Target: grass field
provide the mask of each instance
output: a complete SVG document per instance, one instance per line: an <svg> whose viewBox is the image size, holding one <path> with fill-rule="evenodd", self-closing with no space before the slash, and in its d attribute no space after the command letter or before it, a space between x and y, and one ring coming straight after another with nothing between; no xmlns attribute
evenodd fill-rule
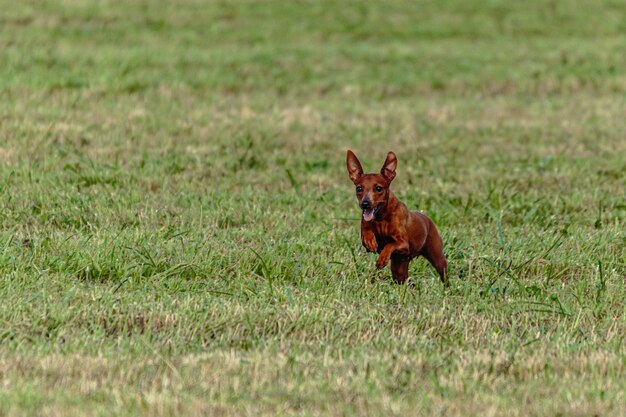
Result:
<svg viewBox="0 0 626 417"><path fill-rule="evenodd" d="M335 416L624 416L626 389L626 9L623 1L298 1L102 1L75 0L0 2L0 364L0 416L330 415ZM444 235L452 286L445 290L424 259L411 263L412 287L394 285L388 271L375 271L375 255L365 253L359 238L359 211L344 164L347 147L354 149L368 171L378 170L388 150L397 152L400 167L392 188L409 207L427 212Z"/></svg>

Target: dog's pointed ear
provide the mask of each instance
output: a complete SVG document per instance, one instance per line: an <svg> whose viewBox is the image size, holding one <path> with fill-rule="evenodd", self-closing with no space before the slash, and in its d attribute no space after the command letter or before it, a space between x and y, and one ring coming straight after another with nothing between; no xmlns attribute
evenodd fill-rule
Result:
<svg viewBox="0 0 626 417"><path fill-rule="evenodd" d="M397 165L397 159L394 153L390 151L387 156L383 166L380 171L381 175L387 179L388 183L391 183L394 178L395 178Z"/></svg>
<svg viewBox="0 0 626 417"><path fill-rule="evenodd" d="M353 183L357 183L359 178L363 175L363 170L361 165L358 159L354 153L350 150L347 150L347 156L346 163L349 176Z"/></svg>

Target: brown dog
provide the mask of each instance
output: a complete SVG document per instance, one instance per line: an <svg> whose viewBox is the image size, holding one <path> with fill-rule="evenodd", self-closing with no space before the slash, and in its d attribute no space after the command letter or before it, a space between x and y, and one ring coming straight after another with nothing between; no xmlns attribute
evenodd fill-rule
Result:
<svg viewBox="0 0 626 417"><path fill-rule="evenodd" d="M390 184L396 175L397 159L393 152L389 152L382 168L379 174L365 174L357 157L352 151L347 150L347 169L351 180L356 186L356 195L362 210L361 229L362 245L370 252L375 252L379 254L376 266L380 269L384 268L390 260L393 279L398 283L404 283L408 277L408 269L410 260L421 255L425 257L437 271L444 285L449 285L447 277L447 263L443 250L443 241L431 219L419 212L410 212L405 205L396 198L389 188Z"/></svg>

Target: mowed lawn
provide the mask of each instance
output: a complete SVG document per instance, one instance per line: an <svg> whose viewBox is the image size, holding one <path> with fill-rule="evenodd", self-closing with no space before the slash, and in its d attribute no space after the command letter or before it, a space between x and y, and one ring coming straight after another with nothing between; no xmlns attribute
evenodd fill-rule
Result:
<svg viewBox="0 0 626 417"><path fill-rule="evenodd" d="M73 0L0 2L0 416L328 415L333 416L624 416L626 393L626 9L624 1L314 1L106 1ZM426 211L443 233L452 287L445 289L424 259L411 263L411 287L393 284L389 271L375 270L375 255L366 254L359 241L359 211L344 163L347 148L354 149L368 171L378 171L389 149L395 151L400 162L392 189L411 208Z"/></svg>

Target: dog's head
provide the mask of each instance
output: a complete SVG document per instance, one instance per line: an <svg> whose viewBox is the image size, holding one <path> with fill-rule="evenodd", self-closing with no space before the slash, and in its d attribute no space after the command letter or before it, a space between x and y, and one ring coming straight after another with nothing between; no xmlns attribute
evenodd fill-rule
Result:
<svg viewBox="0 0 626 417"><path fill-rule="evenodd" d="M363 220L367 221L371 221L375 219L378 212L386 206L389 195L389 187L396 175L395 171L397 167L397 160L396 156L393 152L389 152L379 174L364 174L361 164L355 154L351 150L347 150L347 168L351 181L356 185L356 196L363 213Z"/></svg>

